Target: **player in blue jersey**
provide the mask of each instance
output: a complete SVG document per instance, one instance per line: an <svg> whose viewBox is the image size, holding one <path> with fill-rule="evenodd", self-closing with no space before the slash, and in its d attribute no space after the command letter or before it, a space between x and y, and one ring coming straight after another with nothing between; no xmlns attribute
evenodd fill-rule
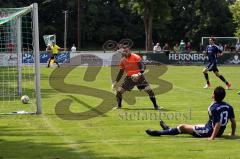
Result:
<svg viewBox="0 0 240 159"><path fill-rule="evenodd" d="M206 53L208 57L209 62L205 69L204 67L203 73L207 83L206 84L204 87L204 88L208 88L212 86L211 85L209 81L208 71L213 71L215 75L223 81L226 85L226 89L229 89L231 86L231 84L220 74L218 69L217 66L217 59L218 55L222 55L222 51L215 43L215 38L211 37L210 39L209 37L209 44L206 49Z"/></svg>
<svg viewBox="0 0 240 159"><path fill-rule="evenodd" d="M227 124L230 119L231 123L231 136L235 136L236 124L234 112L233 107L231 106L227 103L223 101L224 98L226 94L225 90L223 87L219 86L220 87L216 87L214 91L212 96L213 100L213 102L208 108L208 112L209 118L208 122L204 125L194 125L182 124L178 126L175 128L170 128L162 121L160 121L160 124L163 129L164 130L149 130L151 129L146 130L146 133L151 136L171 135L184 134L190 134L194 136L195 137L209 137L210 140L214 140L216 137L220 137L223 134Z"/></svg>

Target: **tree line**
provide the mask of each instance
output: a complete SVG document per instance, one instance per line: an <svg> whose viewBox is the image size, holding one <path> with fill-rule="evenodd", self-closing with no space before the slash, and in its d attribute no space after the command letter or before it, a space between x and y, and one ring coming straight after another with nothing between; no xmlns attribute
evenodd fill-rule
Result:
<svg viewBox="0 0 240 159"><path fill-rule="evenodd" d="M25 1L15 0L0 0L0 5L2 8L7 7L23 7L36 2L39 6L39 14L40 44L42 50L45 46L42 36L49 34L56 34L57 38L57 43L62 47L64 40L64 11L68 11L67 24L67 47L70 48L74 42L80 50L97 49L101 49L104 42L108 40L112 40L119 41L124 38L128 38L134 40L134 48L152 51L152 44L158 42L162 45L167 42L172 46L176 43L182 40L191 42L193 48L198 49L202 36L239 36L240 24L239 12L240 2L232 0L29 0Z"/></svg>

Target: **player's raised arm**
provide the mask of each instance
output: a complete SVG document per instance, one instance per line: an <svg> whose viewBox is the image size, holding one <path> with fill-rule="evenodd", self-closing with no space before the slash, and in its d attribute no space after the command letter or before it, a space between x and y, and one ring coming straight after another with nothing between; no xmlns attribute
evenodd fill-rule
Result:
<svg viewBox="0 0 240 159"><path fill-rule="evenodd" d="M66 51L68 49L66 48L60 48L57 50L62 51Z"/></svg>
<svg viewBox="0 0 240 159"><path fill-rule="evenodd" d="M51 51L51 45L47 45L46 51Z"/></svg>
<svg viewBox="0 0 240 159"><path fill-rule="evenodd" d="M232 130L230 135L233 136L235 136L236 127L236 123L235 118L230 118L231 124L231 128Z"/></svg>

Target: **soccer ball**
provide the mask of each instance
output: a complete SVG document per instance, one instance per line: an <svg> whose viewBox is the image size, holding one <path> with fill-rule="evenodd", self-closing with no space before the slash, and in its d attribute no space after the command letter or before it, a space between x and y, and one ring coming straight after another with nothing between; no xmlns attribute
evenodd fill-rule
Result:
<svg viewBox="0 0 240 159"><path fill-rule="evenodd" d="M30 99L27 95L23 95L21 98L22 103L24 104L28 104Z"/></svg>

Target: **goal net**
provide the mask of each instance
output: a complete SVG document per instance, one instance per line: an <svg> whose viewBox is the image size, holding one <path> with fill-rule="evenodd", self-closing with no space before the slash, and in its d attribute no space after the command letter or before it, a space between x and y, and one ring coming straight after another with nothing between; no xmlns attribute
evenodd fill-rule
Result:
<svg viewBox="0 0 240 159"><path fill-rule="evenodd" d="M34 113L41 114L41 97L40 93L39 52L39 45L38 24L38 20L37 3L27 7L21 8L0 8L0 114L23 114ZM30 98L29 104L23 104L21 100L21 96L26 95Z"/></svg>
<svg viewBox="0 0 240 159"><path fill-rule="evenodd" d="M239 42L239 38L237 37L213 37L216 39L216 43L219 45L225 46L226 45L229 47L235 47L235 45ZM212 37L202 37L202 38L201 42L202 46L206 47L209 43L208 41L210 40L208 39Z"/></svg>

